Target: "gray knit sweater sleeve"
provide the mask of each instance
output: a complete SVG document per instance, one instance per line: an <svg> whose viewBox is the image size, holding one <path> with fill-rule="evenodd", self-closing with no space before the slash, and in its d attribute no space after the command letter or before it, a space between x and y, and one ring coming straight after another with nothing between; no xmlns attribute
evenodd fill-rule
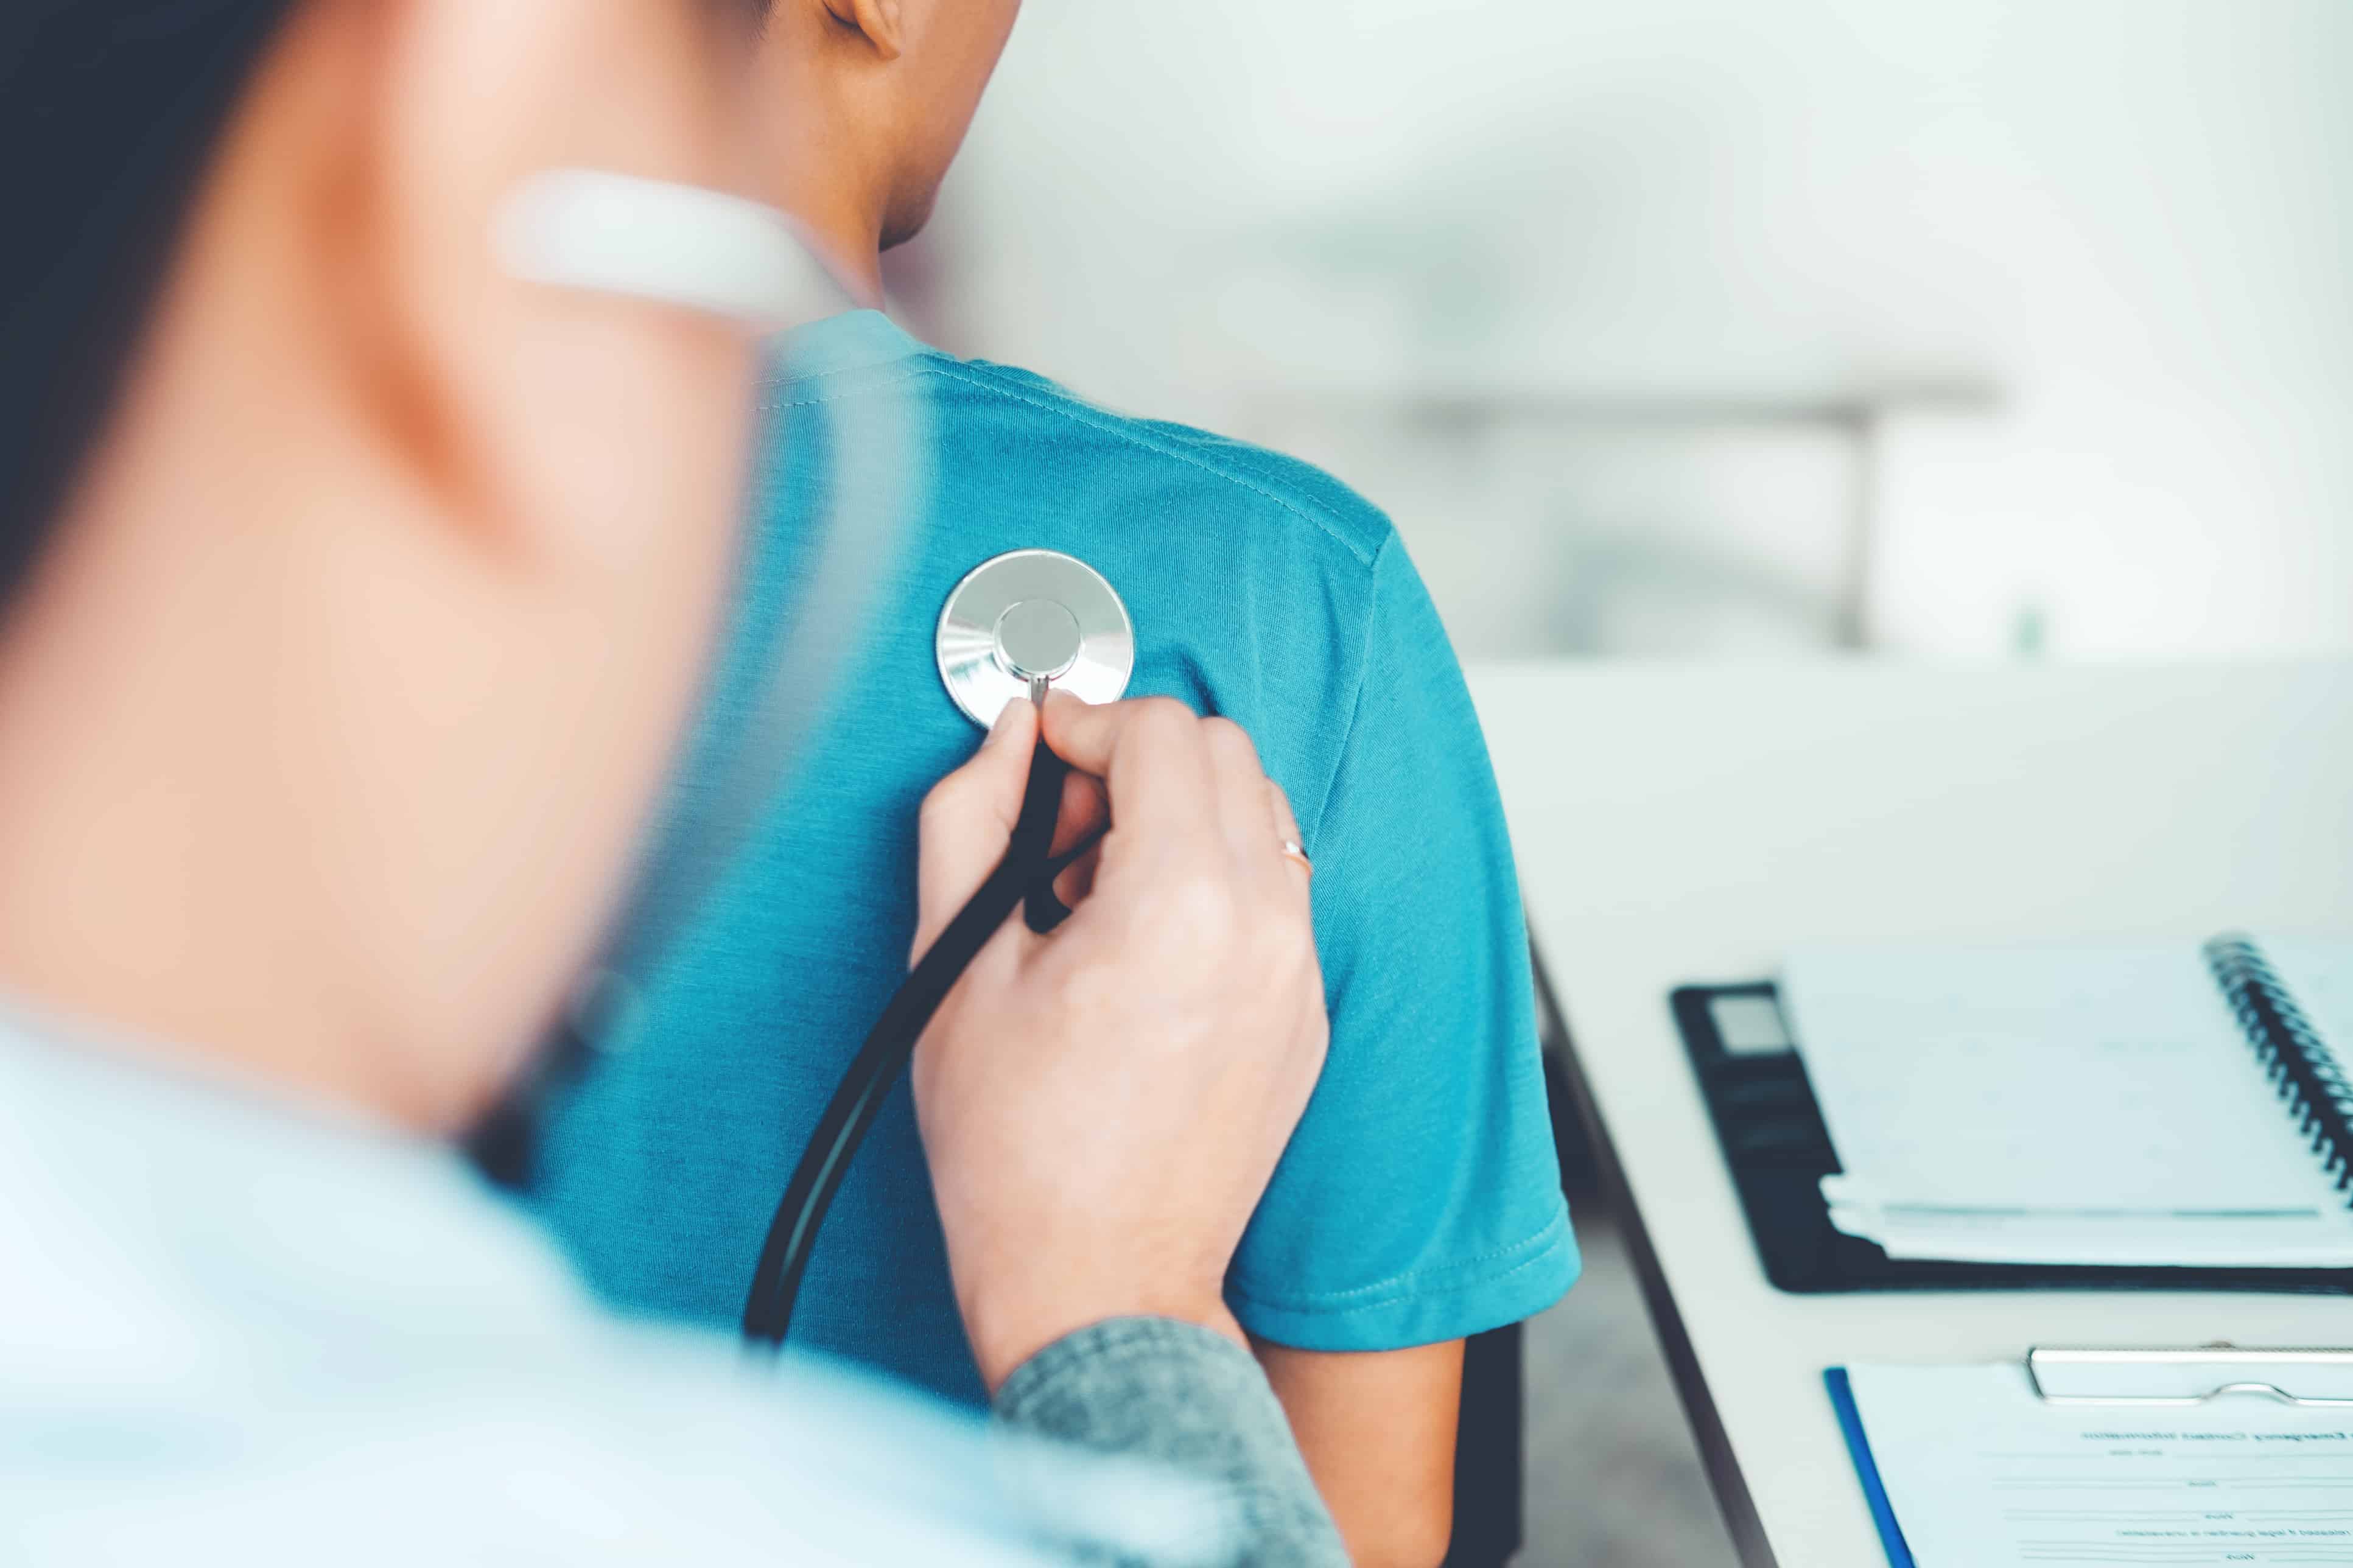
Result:
<svg viewBox="0 0 2353 1568"><path fill-rule="evenodd" d="M1256 1361L1234 1341L1192 1324L1166 1319L1140 1317L1109 1320L1056 1341L1018 1368L996 1396L996 1415L1011 1426L1092 1449L1159 1463L1215 1486L1232 1499L1243 1530L1234 1563L1250 1568L1349 1568L1346 1552L1293 1437L1286 1417Z"/></svg>

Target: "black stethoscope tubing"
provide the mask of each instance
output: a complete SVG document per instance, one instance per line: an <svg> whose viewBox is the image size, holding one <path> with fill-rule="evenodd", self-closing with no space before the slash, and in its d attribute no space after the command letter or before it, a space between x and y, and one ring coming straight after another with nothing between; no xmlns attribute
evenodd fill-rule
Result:
<svg viewBox="0 0 2353 1568"><path fill-rule="evenodd" d="M1005 858L916 963L886 1005L839 1083L776 1209L754 1276L743 1315L743 1335L754 1345L780 1346L788 1330L799 1289L825 1218L858 1150L889 1092L903 1072L925 1027L965 970L1018 904L1027 900L1027 920L1033 931L1048 932L1069 912L1053 895L1051 884L1059 873L1096 842L1092 835L1057 858L1050 853L1068 766L1040 741L1035 751L1019 815Z"/></svg>

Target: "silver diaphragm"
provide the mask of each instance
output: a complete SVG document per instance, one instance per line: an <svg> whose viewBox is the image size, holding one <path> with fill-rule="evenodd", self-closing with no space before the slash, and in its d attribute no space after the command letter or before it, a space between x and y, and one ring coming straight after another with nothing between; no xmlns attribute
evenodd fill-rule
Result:
<svg viewBox="0 0 2353 1568"><path fill-rule="evenodd" d="M1132 621L1119 595L1100 574L1071 556L1050 550L1024 549L993 557L968 573L948 595L934 637L937 665L946 689L962 711L984 727L991 725L1009 700L1027 695L1030 679L1040 679L1091 703L1113 702L1123 695L1134 668L1134 647Z"/></svg>

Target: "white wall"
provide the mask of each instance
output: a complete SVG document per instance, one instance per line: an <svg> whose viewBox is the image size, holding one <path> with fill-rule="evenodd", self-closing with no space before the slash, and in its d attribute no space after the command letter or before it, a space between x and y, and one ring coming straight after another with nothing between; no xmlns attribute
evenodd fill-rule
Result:
<svg viewBox="0 0 2353 1568"><path fill-rule="evenodd" d="M1410 481L1440 463L1342 409L1269 419L1270 395L1444 389L1798 396L1957 377L2000 386L2000 413L1899 420L1876 479L1883 545L1870 595L1876 635L1921 650L1999 652L2031 612L2061 654L2353 646L2353 0L1030 0L995 92L913 268L915 313L952 347L1033 365L1115 404L1279 437L1336 466L1392 508L1471 650L1530 652L1567 614L1546 601L1591 562L1551 537L1726 548L1820 586L1846 520L1841 448L1786 435L1756 462L1727 451L1530 439L1444 483ZM1719 477L1632 504L1620 478L1688 467Z"/></svg>

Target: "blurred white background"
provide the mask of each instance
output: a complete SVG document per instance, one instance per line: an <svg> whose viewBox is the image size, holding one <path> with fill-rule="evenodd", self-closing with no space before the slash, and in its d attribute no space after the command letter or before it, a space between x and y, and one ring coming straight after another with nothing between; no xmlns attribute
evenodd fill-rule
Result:
<svg viewBox="0 0 2353 1568"><path fill-rule="evenodd" d="M1467 658L1546 654L1753 656L1862 645L1937 658L2105 658L2309 652L2353 646L2353 0L1032 0L931 233L892 260L901 314L943 347L1036 368L1099 400L1290 448L1338 472L1395 517ZM1529 1330L1530 1563L1726 1565L1731 1560L1605 1204L1578 1202L1588 1279Z"/></svg>
<svg viewBox="0 0 2353 1568"><path fill-rule="evenodd" d="M1202 424L1291 449L1336 470L1395 516L1468 658L1549 652L1740 653L1861 643L1946 657L2100 657L2341 649L2353 635L2353 0L1031 0L931 233L894 258L893 289L905 319L946 348L1033 367L1116 407Z"/></svg>

